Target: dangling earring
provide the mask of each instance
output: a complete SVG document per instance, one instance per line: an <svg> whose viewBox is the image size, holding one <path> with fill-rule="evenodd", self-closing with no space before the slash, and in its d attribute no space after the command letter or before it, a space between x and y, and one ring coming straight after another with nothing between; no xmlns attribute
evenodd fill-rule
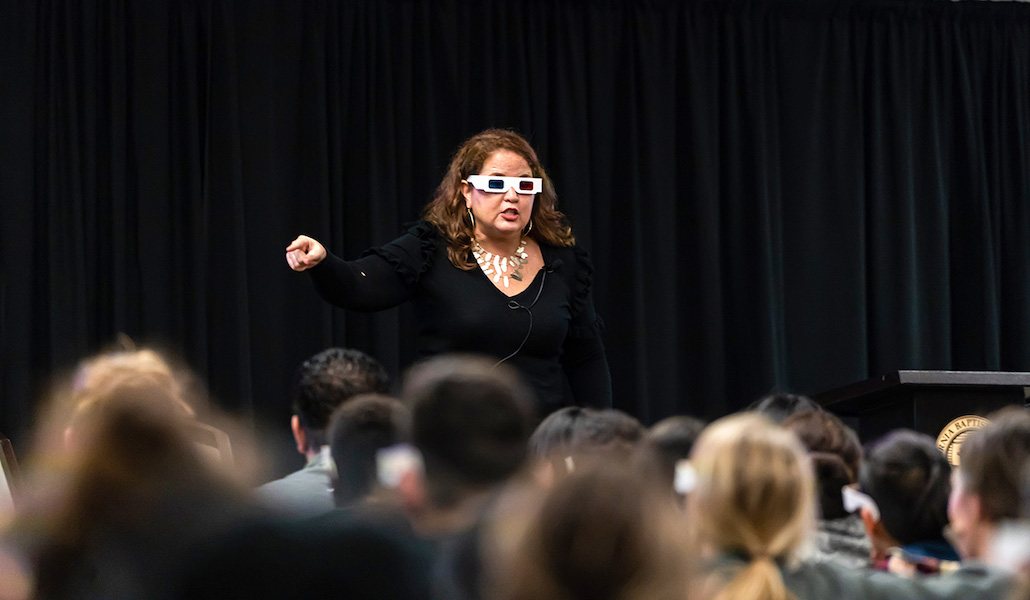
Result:
<svg viewBox="0 0 1030 600"><path fill-rule="evenodd" d="M473 231L475 230L475 220L472 212L470 208L468 208L467 211L470 218L471 224Z"/></svg>
<svg viewBox="0 0 1030 600"><path fill-rule="evenodd" d="M526 236L532 231L533 227L533 223L532 218L529 223L528 228L523 231L522 234L524 238Z"/></svg>

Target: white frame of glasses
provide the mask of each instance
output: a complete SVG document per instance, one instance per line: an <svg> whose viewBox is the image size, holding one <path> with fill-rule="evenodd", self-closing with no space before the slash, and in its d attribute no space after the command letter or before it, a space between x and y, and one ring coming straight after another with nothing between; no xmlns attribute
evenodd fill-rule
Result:
<svg viewBox="0 0 1030 600"><path fill-rule="evenodd" d="M505 193L510 189L514 189L518 195L531 195L539 193L542 189L542 178L530 177L515 177L480 175L471 175L464 181L477 189L489 193ZM518 186L522 181L529 181L533 183L533 189L530 191L521 191ZM488 182L492 180L502 180L504 186L502 189L490 188Z"/></svg>

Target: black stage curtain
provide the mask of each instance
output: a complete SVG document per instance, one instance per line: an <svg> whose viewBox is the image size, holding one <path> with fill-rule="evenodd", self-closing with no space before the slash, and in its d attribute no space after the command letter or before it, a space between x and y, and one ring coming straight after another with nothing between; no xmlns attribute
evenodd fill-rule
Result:
<svg viewBox="0 0 1030 600"><path fill-rule="evenodd" d="M3 340L0 431L25 432L49 377L111 342L118 332L172 350L207 381L220 404L236 413L286 424L286 390L299 360L333 343L357 347L381 358L396 375L411 356L412 317L408 308L368 316L329 308L284 261L284 247L298 233L313 234L346 258L394 238L429 198L453 150L469 135L490 126L511 127L530 137L557 184L560 202L596 263L596 305L604 317L617 406L649 422L676 412L717 417L775 389L815 392L901 368L1029 370L1030 348L1030 5L1004 2L776 0L760 1L545 1L19 0L1 3L0 135L0 336Z"/></svg>

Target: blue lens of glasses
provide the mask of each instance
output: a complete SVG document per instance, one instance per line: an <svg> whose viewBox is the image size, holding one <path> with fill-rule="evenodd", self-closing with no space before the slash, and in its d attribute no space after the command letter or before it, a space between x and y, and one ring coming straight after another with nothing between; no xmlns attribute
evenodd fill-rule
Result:
<svg viewBox="0 0 1030 600"><path fill-rule="evenodd" d="M492 179L488 181L488 187L491 189L504 190L504 181L500 179Z"/></svg>

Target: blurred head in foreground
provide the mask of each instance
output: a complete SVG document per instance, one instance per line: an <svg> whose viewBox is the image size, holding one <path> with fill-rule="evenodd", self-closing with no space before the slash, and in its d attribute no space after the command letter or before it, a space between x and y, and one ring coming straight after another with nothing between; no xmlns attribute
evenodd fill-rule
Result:
<svg viewBox="0 0 1030 600"><path fill-rule="evenodd" d="M951 473L951 492L948 505L948 511L954 543L963 559L970 558L985 559L999 525L1006 521L1016 519L1021 515L1021 483L1030 460L1030 412L1021 407L1006 408L988 416L989 424L981 429L970 432L963 442L959 453L960 463Z"/></svg>
<svg viewBox="0 0 1030 600"><path fill-rule="evenodd" d="M414 478L409 477L401 491L417 525L428 531L462 529L477 517L486 498L524 466L529 436L532 430L534 400L531 391L514 370L504 365L494 366L490 359L468 355L447 355L430 359L411 368L407 374L401 398L412 410L412 441L424 460L424 473Z"/></svg>
<svg viewBox="0 0 1030 600"><path fill-rule="evenodd" d="M688 597L689 565L682 517L669 495L651 480L627 464L588 460L568 475L556 481L535 513L529 516L527 530L488 597L500 600L675 600Z"/></svg>
<svg viewBox="0 0 1030 600"><path fill-rule="evenodd" d="M24 502L13 524L10 538L33 567L37 596L156 597L174 578L194 543L217 532L220 526L236 516L235 508L244 504L245 488L220 460L212 460L198 440L198 422L184 392L188 387L159 354L149 350L131 350L100 355L84 362L65 392L55 395L46 422L40 425L40 444L29 461Z"/></svg>
<svg viewBox="0 0 1030 600"><path fill-rule="evenodd" d="M688 496L686 513L700 550L708 555L737 557L743 561L743 566L729 575L719 573L707 582L709 594L718 600L785 597L786 591L777 563L789 563L798 558L814 527L815 515L814 481L808 459L796 437L763 416L752 413L741 413L718 420L703 431L693 450L691 462L696 474L696 484Z"/></svg>
<svg viewBox="0 0 1030 600"><path fill-rule="evenodd" d="M337 506L348 506L368 501L383 499L387 491L379 482L378 467L383 452L410 440L411 411L397 399L379 394L364 394L356 396L340 406L332 413L329 429L329 441L336 474L333 489Z"/></svg>

